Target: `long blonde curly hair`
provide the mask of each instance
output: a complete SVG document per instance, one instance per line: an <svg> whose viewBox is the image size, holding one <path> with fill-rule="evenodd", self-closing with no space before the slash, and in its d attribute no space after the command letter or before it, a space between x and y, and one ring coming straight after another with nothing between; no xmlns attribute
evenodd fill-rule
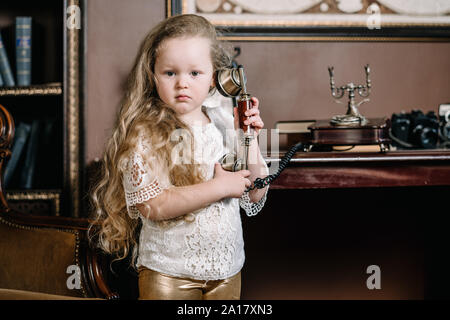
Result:
<svg viewBox="0 0 450 320"><path fill-rule="evenodd" d="M150 141L153 153L158 155L158 160L166 164L170 182L175 186L183 186L198 183L204 180L198 165L194 164L180 164L174 163L171 157L171 152L177 141L171 141L171 133L177 129L184 129L192 135L191 131L159 97L155 86L154 71L155 62L158 57L160 47L165 40L181 37L203 37L210 40L211 56L214 71L231 65L229 50L223 41L219 41L214 26L202 17L190 14L174 16L161 22L148 33L141 45L133 68L128 79L127 87L112 135L107 143L103 159L100 178L91 192L91 204L94 210L95 218L89 231L90 237L105 252L113 255L119 260L126 257L132 252L132 265L137 255L136 247L139 219L132 219L127 212L121 166L136 147L140 135L144 134Z"/></svg>

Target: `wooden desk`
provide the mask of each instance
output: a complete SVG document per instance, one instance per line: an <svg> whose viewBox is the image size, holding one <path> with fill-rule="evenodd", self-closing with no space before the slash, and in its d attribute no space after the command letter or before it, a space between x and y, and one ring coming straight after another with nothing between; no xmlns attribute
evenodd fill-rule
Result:
<svg viewBox="0 0 450 320"><path fill-rule="evenodd" d="M367 153L333 152L298 152L291 160L290 164L271 185L271 189L300 189L333 188L379 187L428 186L435 186L450 185L450 150L417 150L413 151L399 150L384 153L374 152ZM266 160L271 165L277 163L284 153L270 155Z"/></svg>
<svg viewBox="0 0 450 320"><path fill-rule="evenodd" d="M271 185L263 211L255 217L242 218L246 250L246 264L243 272L242 299L449 299L450 279L447 275L450 265L447 256L450 244L450 217L447 213L447 199L450 189L450 151L426 151L392 151L384 154L378 153L324 152L297 153L291 163ZM366 286L367 274L366 269L370 264L381 267L381 290L369 290ZM268 156L266 160L276 162L284 154Z"/></svg>

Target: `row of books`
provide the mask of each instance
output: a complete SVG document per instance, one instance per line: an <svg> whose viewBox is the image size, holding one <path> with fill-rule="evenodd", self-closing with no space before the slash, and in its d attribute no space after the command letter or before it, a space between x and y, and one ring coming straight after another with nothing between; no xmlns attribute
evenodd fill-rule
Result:
<svg viewBox="0 0 450 320"><path fill-rule="evenodd" d="M2 36L0 31L0 86L29 86L31 83L31 66L32 32L32 17L16 17L15 26L15 45L16 79L14 78L11 66Z"/></svg>
<svg viewBox="0 0 450 320"><path fill-rule="evenodd" d="M59 144L55 139L57 135L56 130L56 119L52 118L44 118L42 119L34 119L30 121L20 121L16 126L14 139L11 152L11 156L6 165L4 176L4 183L5 189L34 189L58 185L57 176L54 165L48 161L50 155L56 158L58 153L55 147ZM56 163L59 159L54 159Z"/></svg>

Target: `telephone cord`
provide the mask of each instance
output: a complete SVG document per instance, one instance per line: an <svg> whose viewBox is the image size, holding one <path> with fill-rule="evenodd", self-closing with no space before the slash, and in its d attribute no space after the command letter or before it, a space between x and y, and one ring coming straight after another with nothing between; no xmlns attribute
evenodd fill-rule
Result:
<svg viewBox="0 0 450 320"><path fill-rule="evenodd" d="M263 178L256 178L252 186L247 189L246 192L250 191L256 188L261 189L265 187L275 180L288 165L291 159L299 150L303 150L305 146L304 143L300 142L291 147L281 160L278 169L276 173L267 176Z"/></svg>

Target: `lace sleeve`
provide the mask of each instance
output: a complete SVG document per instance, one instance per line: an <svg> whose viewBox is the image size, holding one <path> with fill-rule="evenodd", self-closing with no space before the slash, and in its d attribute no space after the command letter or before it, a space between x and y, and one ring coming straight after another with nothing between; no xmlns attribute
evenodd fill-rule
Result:
<svg viewBox="0 0 450 320"><path fill-rule="evenodd" d="M267 186L266 190L263 197L257 202L255 203L251 202L249 195L249 192L245 192L239 200L240 207L245 210L247 216L254 216L260 212L264 206L264 205L266 201L269 188L269 186ZM265 175L269 175L269 171L267 165L264 160L265 159L262 159L264 166Z"/></svg>
<svg viewBox="0 0 450 320"><path fill-rule="evenodd" d="M142 203L159 195L163 191L156 176L151 171L148 165L147 166L142 157L139 153L133 153L129 159L123 174L123 183L128 214L134 219L138 218L140 213L136 206L136 204Z"/></svg>
<svg viewBox="0 0 450 320"><path fill-rule="evenodd" d="M267 188L265 193L264 195L259 201L255 203L251 202L248 191L247 193L246 191L241 198L239 200L240 207L246 212L247 216L254 216L258 214L262 209L263 208L267 198L268 188Z"/></svg>

